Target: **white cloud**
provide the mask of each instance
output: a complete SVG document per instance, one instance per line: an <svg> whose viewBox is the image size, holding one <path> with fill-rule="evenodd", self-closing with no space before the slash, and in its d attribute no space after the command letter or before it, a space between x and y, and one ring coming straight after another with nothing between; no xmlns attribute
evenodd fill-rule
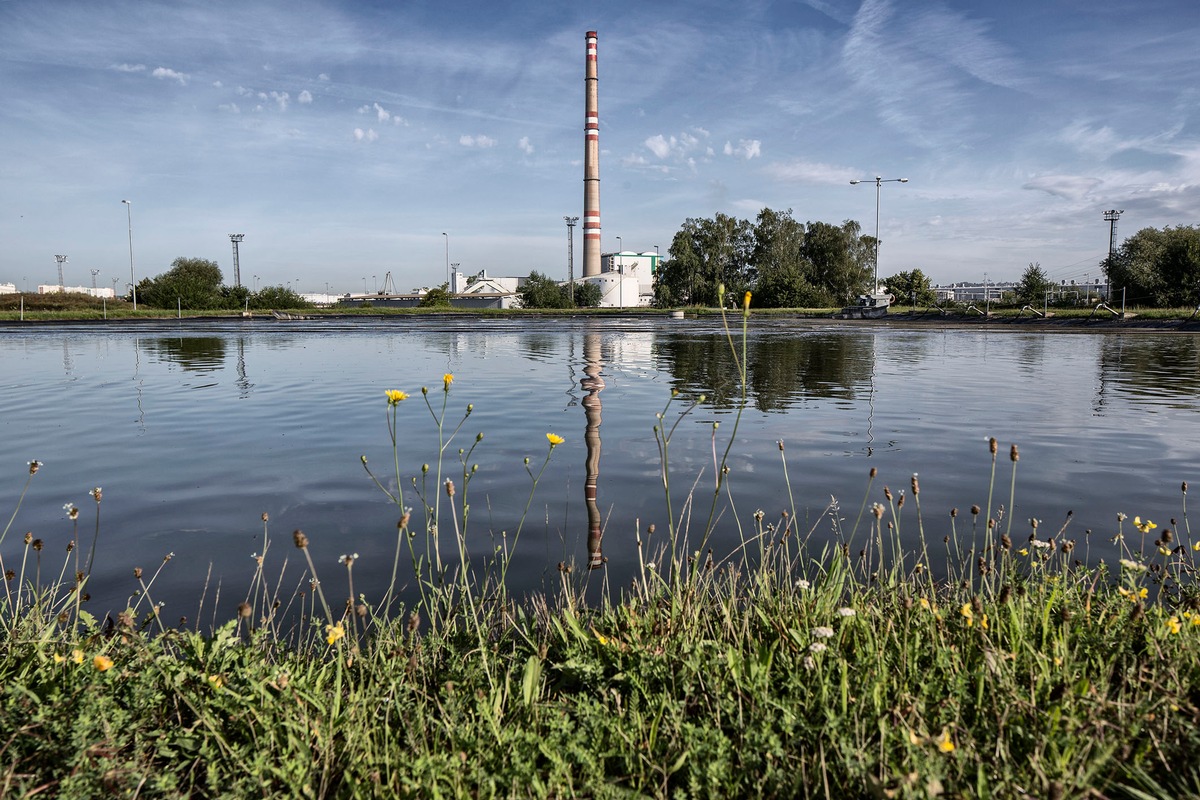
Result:
<svg viewBox="0 0 1200 800"><path fill-rule="evenodd" d="M318 80L322 82L330 82L330 77L327 73L322 73L318 75Z"/></svg>
<svg viewBox="0 0 1200 800"><path fill-rule="evenodd" d="M858 176L858 171L849 168L818 162L811 162L800 160L793 160L784 162L777 162L767 165L766 172L776 179L788 182L829 185L846 185L852 179Z"/></svg>
<svg viewBox="0 0 1200 800"><path fill-rule="evenodd" d="M302 90L297 97L297 101L302 104L311 104L313 101L313 97L311 93L307 90Z"/></svg>
<svg viewBox="0 0 1200 800"><path fill-rule="evenodd" d="M166 80L176 80L182 85L186 84L188 76L184 73L178 72L172 69L162 67L158 67L153 70L151 74L153 77Z"/></svg>
<svg viewBox="0 0 1200 800"><path fill-rule="evenodd" d="M228 103L226 104L222 104L218 106L218 109L226 112L236 114L240 113L239 107L234 103Z"/></svg>
<svg viewBox="0 0 1200 800"><path fill-rule="evenodd" d="M372 104L377 116L377 120L381 123L388 122L391 118L392 115L377 102Z"/></svg>
<svg viewBox="0 0 1200 800"><path fill-rule="evenodd" d="M663 159L667 158L670 154L675 145L675 138L672 137L668 140L660 134L650 138L644 142L645 146L653 152L658 158Z"/></svg>
<svg viewBox="0 0 1200 800"><path fill-rule="evenodd" d="M220 80L216 80L212 84L214 88L223 88L223 84Z"/></svg>
<svg viewBox="0 0 1200 800"><path fill-rule="evenodd" d="M123 64L117 64L112 66L112 69L121 72L130 72L128 73L143 72L146 70L146 66L142 64L138 64L134 65L122 63Z"/></svg>
<svg viewBox="0 0 1200 800"><path fill-rule="evenodd" d="M758 140L751 140L741 139L735 148L731 142L727 141L724 147L724 151L725 155L737 156L748 160L761 155L761 142Z"/></svg>
<svg viewBox="0 0 1200 800"><path fill-rule="evenodd" d="M467 135L461 135L459 141L460 145L466 147L484 149L492 147L498 144L496 140L484 135L475 136Z"/></svg>
<svg viewBox="0 0 1200 800"><path fill-rule="evenodd" d="M290 97L288 92L278 92L272 91L270 94L271 99L275 101L280 111L286 111L290 101Z"/></svg>
<svg viewBox="0 0 1200 800"><path fill-rule="evenodd" d="M534 151L534 148L530 141L529 137L522 137L518 142L518 148L527 155L531 155Z"/></svg>
<svg viewBox="0 0 1200 800"><path fill-rule="evenodd" d="M354 128L354 138L358 141L364 141L373 142L378 139L378 134L372 129L368 129L365 131L361 128Z"/></svg>
<svg viewBox="0 0 1200 800"><path fill-rule="evenodd" d="M684 131L677 136L673 135L669 136L659 134L644 140L643 145L661 160L671 159L689 166L694 167L696 163L695 154L700 154L706 159L711 157L713 153L712 149L704 140L709 136L708 131L702 128L694 128L690 131Z"/></svg>

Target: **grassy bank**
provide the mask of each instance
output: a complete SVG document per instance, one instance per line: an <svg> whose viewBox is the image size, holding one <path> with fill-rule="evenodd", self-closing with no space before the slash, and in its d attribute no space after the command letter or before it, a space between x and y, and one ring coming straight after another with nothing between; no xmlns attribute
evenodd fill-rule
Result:
<svg viewBox="0 0 1200 800"><path fill-rule="evenodd" d="M672 395L655 418L663 496L660 517L604 535L635 555L636 580L585 601L585 566L564 562L557 591L525 597L512 591L504 576L520 552L524 515L493 531L471 517L476 444L465 427L474 406L455 418L454 375L429 388L378 397L394 452L387 467L361 462L397 514L393 579L388 587L356 588L353 552L334 565L313 564L306 533L274 531L264 515L262 542L236 611L214 629L168 617L156 599L173 566L131 571L138 588L125 611L110 616L89 607L92 553L105 546L102 490L68 515L76 527L66 552L51 553L37 531L20 536L24 489L11 494L0 535L5 580L0 600L0 795L78 797L542 797L1178 797L1200 794L1200 615L1196 578L1200 543L1190 530L1185 483L1172 521L1116 517L1109 530L1084 532L1003 515L1016 491L1020 453L988 441L993 480L986 505L948 514L923 508L916 475L889 489L873 470L844 505L835 500L800 529L784 442L778 462L786 488L775 510L721 515L725 470L740 416L713 427L712 489L674 494L673 458L672 434L705 400ZM437 428L439 448L427 465L400 465L405 436L428 412ZM542 457L526 462L529 507L562 439L551 431ZM1090 559L1090 539L1101 536L1117 545L1121 560L1104 565ZM708 548L718 525L742 543L730 554ZM745 384L745 332L729 343ZM22 484L46 478L34 460Z"/></svg>

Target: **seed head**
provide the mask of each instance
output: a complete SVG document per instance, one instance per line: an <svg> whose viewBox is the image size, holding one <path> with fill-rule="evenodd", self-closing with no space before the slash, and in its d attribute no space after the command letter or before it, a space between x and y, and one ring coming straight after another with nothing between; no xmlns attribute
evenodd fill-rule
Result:
<svg viewBox="0 0 1200 800"><path fill-rule="evenodd" d="M1012 444L1010 448L1010 460L1015 463L1019 460L1019 453L1017 444Z"/></svg>
<svg viewBox="0 0 1200 800"><path fill-rule="evenodd" d="M141 567L134 567L134 578L140 580L143 574L143 571Z"/></svg>
<svg viewBox="0 0 1200 800"><path fill-rule="evenodd" d="M269 520L269 515L267 512L263 512L261 516L261 520L264 522L268 522Z"/></svg>
<svg viewBox="0 0 1200 800"><path fill-rule="evenodd" d="M293 539L295 546L299 549L306 549L309 542L308 538L302 530L297 529L293 533Z"/></svg>
<svg viewBox="0 0 1200 800"><path fill-rule="evenodd" d="M998 440L994 437L990 437L988 441L989 441L989 451L992 456L996 455L998 451Z"/></svg>
<svg viewBox="0 0 1200 800"><path fill-rule="evenodd" d="M446 493L448 497L455 497L455 487L453 481L447 478L445 485Z"/></svg>
<svg viewBox="0 0 1200 800"><path fill-rule="evenodd" d="M919 496L919 483L918 476L915 472L911 478L911 484L912 494L915 496Z"/></svg>
<svg viewBox="0 0 1200 800"><path fill-rule="evenodd" d="M972 505L970 510L972 515L976 518L981 512L981 508L977 505Z"/></svg>
<svg viewBox="0 0 1200 800"><path fill-rule="evenodd" d="M238 616L241 618L249 618L253 613L251 605L246 602L241 602L238 607Z"/></svg>
<svg viewBox="0 0 1200 800"><path fill-rule="evenodd" d="M32 460L28 462L29 474L32 475L36 474L43 465L43 462L36 460Z"/></svg>
<svg viewBox="0 0 1200 800"><path fill-rule="evenodd" d="M869 470L869 476L872 480L876 477L878 473L877 468L873 467Z"/></svg>
<svg viewBox="0 0 1200 800"><path fill-rule="evenodd" d="M38 538L33 540L32 547L35 551L40 552L42 551L44 544L42 539Z"/></svg>

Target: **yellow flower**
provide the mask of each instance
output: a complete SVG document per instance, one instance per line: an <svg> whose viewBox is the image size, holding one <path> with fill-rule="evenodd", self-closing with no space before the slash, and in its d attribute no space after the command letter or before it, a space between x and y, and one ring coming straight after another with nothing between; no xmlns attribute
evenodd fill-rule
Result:
<svg viewBox="0 0 1200 800"><path fill-rule="evenodd" d="M601 645L608 645L609 639L597 631L593 627L592 631L594 635L598 641Z"/></svg>
<svg viewBox="0 0 1200 800"><path fill-rule="evenodd" d="M980 626L982 630L989 630L988 615L984 614L981 619Z"/></svg>
<svg viewBox="0 0 1200 800"><path fill-rule="evenodd" d="M934 740L939 751L945 753L949 753L955 751L955 745L947 729L943 729L942 733Z"/></svg>
<svg viewBox="0 0 1200 800"><path fill-rule="evenodd" d="M750 291L746 291L744 295L743 306L744 310L747 311L749 310L752 294Z"/></svg>
<svg viewBox="0 0 1200 800"><path fill-rule="evenodd" d="M974 616L970 603L964 603L960 609L960 613L966 620L967 627L972 627L974 623Z"/></svg>
<svg viewBox="0 0 1200 800"><path fill-rule="evenodd" d="M57 652L53 654L53 659L55 663L62 663L66 658Z"/></svg>
<svg viewBox="0 0 1200 800"><path fill-rule="evenodd" d="M105 672L113 666L113 661L108 657L104 655L96 655L93 660L93 664L96 669L101 672Z"/></svg>
<svg viewBox="0 0 1200 800"><path fill-rule="evenodd" d="M72 659L75 664L82 664L84 659L84 654L82 650L78 649L74 649L72 652Z"/></svg>
<svg viewBox="0 0 1200 800"><path fill-rule="evenodd" d="M1024 556L1028 556L1029 552L1028 548L1023 548L1018 551L1020 555Z"/></svg>
<svg viewBox="0 0 1200 800"><path fill-rule="evenodd" d="M1195 551L1200 552L1200 541L1195 542L1192 546L1193 551Z"/></svg>
<svg viewBox="0 0 1200 800"><path fill-rule="evenodd" d="M1176 616L1172 616L1166 620L1166 626L1169 634L1178 634L1181 630L1182 627L1179 618Z"/></svg>
<svg viewBox="0 0 1200 800"><path fill-rule="evenodd" d="M327 639L327 644L332 645L345 635L343 624L340 620L337 624L326 625Z"/></svg>
<svg viewBox="0 0 1200 800"><path fill-rule="evenodd" d="M444 391L448 391L454 379L453 375L451 373L447 373L443 375Z"/></svg>
<svg viewBox="0 0 1200 800"><path fill-rule="evenodd" d="M1158 527L1157 525L1148 519L1144 522L1140 519L1140 516L1135 516L1134 521L1135 527L1144 534Z"/></svg>
<svg viewBox="0 0 1200 800"><path fill-rule="evenodd" d="M389 406L393 406L406 399L408 396L405 392L397 390L386 390L386 394Z"/></svg>
<svg viewBox="0 0 1200 800"><path fill-rule="evenodd" d="M554 433L546 433L546 437L550 444L552 448L562 443L566 440L564 438Z"/></svg>
<svg viewBox="0 0 1200 800"><path fill-rule="evenodd" d="M223 687L224 682L222 676L214 674L215 675L209 675L207 679L214 689L219 689Z"/></svg>
<svg viewBox="0 0 1200 800"><path fill-rule="evenodd" d="M922 738L914 731L910 729L908 733L910 744L914 745L918 745L922 743Z"/></svg>

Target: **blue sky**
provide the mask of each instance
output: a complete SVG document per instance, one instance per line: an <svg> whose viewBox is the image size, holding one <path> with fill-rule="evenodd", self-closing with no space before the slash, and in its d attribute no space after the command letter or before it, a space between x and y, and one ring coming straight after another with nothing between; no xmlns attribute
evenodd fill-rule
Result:
<svg viewBox="0 0 1200 800"><path fill-rule="evenodd" d="M0 0L0 283L56 283L56 254L67 254L66 283L129 281L126 199L130 200L137 277L161 273L177 255L216 259L232 284L231 233L245 233L240 253L243 282L358 292L391 274L401 291L444 281L447 254L466 273L566 275L567 215L582 215L584 32L598 30L603 250L663 250L685 219L722 213L752 219L761 208L792 209L797 219L837 223L852 218L875 230L875 186L851 178L909 178L882 186L880 273L919 268L936 281L1013 280L1034 260L1055 280L1084 279L1107 253L1106 209L1123 209L1119 240L1143 227L1200 224L1200 3L1190 0L1105 4L1075 0L1015 0L1005 3L839 0L715 2L440 2ZM576 271L581 264L582 229L576 228Z"/></svg>

